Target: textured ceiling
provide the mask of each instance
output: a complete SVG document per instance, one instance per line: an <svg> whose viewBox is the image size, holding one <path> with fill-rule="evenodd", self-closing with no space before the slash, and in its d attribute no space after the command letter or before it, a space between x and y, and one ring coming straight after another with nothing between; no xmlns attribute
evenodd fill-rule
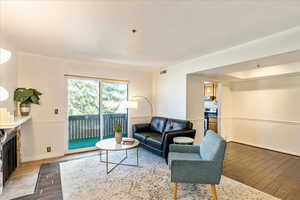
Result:
<svg viewBox="0 0 300 200"><path fill-rule="evenodd" d="M156 68L168 66L203 55L234 46L300 25L300 2L287 0L281 1L255 1L213 1L130 1L80 1L76 0L62 1L28 1L10 0L12 1L1 1L0 19L1 23L1 31L16 41L18 49L22 51L44 55L76 59L102 60L133 65L137 65L141 67ZM136 34L131 33L132 28L137 30Z"/></svg>

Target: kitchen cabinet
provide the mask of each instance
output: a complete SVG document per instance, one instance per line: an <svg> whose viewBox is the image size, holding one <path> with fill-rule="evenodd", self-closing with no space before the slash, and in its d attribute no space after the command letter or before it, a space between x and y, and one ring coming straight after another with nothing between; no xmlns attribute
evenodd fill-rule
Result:
<svg viewBox="0 0 300 200"><path fill-rule="evenodd" d="M218 120L217 116L217 112L212 112L206 111L205 114L205 130L211 130L217 133L218 131L218 125L217 122L218 124L217 120L218 122L217 118Z"/></svg>
<svg viewBox="0 0 300 200"><path fill-rule="evenodd" d="M205 84L204 85L204 96L207 97L216 96L216 84L212 83L207 83Z"/></svg>
<svg viewBox="0 0 300 200"><path fill-rule="evenodd" d="M208 129L213 131L217 133L218 132L217 123L217 118L215 117L208 117Z"/></svg>

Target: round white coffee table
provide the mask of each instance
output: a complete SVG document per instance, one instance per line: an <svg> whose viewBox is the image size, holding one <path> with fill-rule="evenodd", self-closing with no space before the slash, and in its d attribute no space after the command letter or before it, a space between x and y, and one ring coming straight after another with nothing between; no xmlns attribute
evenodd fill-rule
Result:
<svg viewBox="0 0 300 200"><path fill-rule="evenodd" d="M121 165L131 166L138 167L139 162L138 155L138 151L139 141L135 139L133 143L125 143L117 144L114 137L109 139L104 139L96 143L96 147L100 150L100 161L104 163L106 163L106 173L108 174L114 169L118 166ZM111 151L125 151L126 153L126 155L118 162L110 162L108 152ZM128 158L127 150L133 149L136 148L136 164L123 164L122 162ZM102 160L102 151L106 151L106 159L104 160ZM109 170L108 164L114 164L114 166L110 169Z"/></svg>
<svg viewBox="0 0 300 200"><path fill-rule="evenodd" d="M194 140L193 138L187 137L174 137L173 140L174 143L177 144L193 144Z"/></svg>

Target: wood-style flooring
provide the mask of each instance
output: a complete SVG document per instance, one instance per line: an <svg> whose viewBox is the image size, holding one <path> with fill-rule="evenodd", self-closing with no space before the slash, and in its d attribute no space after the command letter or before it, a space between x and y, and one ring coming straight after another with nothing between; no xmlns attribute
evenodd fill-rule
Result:
<svg viewBox="0 0 300 200"><path fill-rule="evenodd" d="M231 142L228 146L225 158L223 174L228 177L267 193L284 200L300 200L300 157L290 155L268 150L245 145Z"/></svg>
<svg viewBox="0 0 300 200"><path fill-rule="evenodd" d="M245 184L284 200L300 200L300 157L290 155L240 144L231 142L228 145L224 163L224 175ZM97 156L99 152L90 152L88 153L83 153L75 155L70 155L63 158L41 161L43 163L41 167L38 180L34 194L18 198L18 200L62 200L62 193L59 163L75 159L91 156Z"/></svg>

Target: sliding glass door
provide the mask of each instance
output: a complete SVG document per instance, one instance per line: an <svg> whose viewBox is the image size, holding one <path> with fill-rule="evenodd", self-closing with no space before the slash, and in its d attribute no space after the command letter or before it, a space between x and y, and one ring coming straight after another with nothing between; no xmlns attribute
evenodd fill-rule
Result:
<svg viewBox="0 0 300 200"><path fill-rule="evenodd" d="M68 81L68 120L69 124L68 149L73 150L95 147L95 145L100 139L114 137L113 127L117 124L122 124L124 135L127 135L128 124L127 109L121 106L123 101L127 100L128 89L127 88L127 84L116 82L108 82L96 80L69 78Z"/></svg>
<svg viewBox="0 0 300 200"><path fill-rule="evenodd" d="M120 83L116 83L102 82L101 85L102 114L103 123L103 138L109 138L114 136L114 134L113 127L118 124L122 125L123 129L123 133L126 137L127 135L128 125L127 108L122 107L122 102L127 100L127 84Z"/></svg>

